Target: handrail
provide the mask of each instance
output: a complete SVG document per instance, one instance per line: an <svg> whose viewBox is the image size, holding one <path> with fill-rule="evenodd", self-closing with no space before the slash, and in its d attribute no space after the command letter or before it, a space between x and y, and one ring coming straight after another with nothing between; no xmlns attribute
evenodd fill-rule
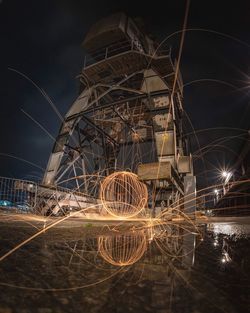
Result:
<svg viewBox="0 0 250 313"><path fill-rule="evenodd" d="M107 47L102 48L96 51L90 52L89 51L89 55L85 55L84 62L84 68L85 68L93 64L97 61L99 61L107 59L112 56L113 56L122 52L132 51L134 50L139 51L138 47L135 45L133 41L129 41L125 40L127 41L123 41L115 43Z"/></svg>
<svg viewBox="0 0 250 313"><path fill-rule="evenodd" d="M35 212L39 206L43 202L47 202L48 204L50 200L57 199L67 198L73 196L73 198L81 202L93 202L94 198L86 194L79 191L69 189L64 187L58 186L48 186L40 184L36 182L26 180L4 177L0 177L0 206L1 208L18 210L20 213Z"/></svg>
<svg viewBox="0 0 250 313"><path fill-rule="evenodd" d="M102 48L98 50L92 51L85 55L83 69L87 68L95 63L100 61L105 60L118 54L123 52L134 51L141 52L143 51L142 47L140 47L133 41L126 41L128 40L124 41L118 42L106 47ZM170 47L168 48L164 47L158 50L156 56L167 56L171 54L171 49Z"/></svg>

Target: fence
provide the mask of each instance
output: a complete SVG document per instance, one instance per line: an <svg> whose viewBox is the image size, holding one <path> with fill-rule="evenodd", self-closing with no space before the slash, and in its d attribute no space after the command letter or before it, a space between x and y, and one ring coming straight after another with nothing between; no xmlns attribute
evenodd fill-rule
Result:
<svg viewBox="0 0 250 313"><path fill-rule="evenodd" d="M6 210L11 209L15 209L18 211L27 212L32 211L36 204L37 184L33 182L29 181L9 178L4 177L0 177L0 207L6 209Z"/></svg>
<svg viewBox="0 0 250 313"><path fill-rule="evenodd" d="M50 187L41 185L31 181L10 178L0 177L0 209L5 210L15 211L19 213L27 213L29 212L41 215L53 214L56 215L64 214L69 210L75 209L78 210L88 206L94 204L97 200L83 193L65 188L54 186Z"/></svg>

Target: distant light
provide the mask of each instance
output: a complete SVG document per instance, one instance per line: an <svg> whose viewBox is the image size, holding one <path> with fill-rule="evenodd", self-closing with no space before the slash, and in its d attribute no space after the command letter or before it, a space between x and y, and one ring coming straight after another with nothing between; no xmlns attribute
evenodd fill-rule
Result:
<svg viewBox="0 0 250 313"><path fill-rule="evenodd" d="M224 180L227 181L231 178L232 174L231 172L227 171L222 171L221 174L222 178L226 179Z"/></svg>
<svg viewBox="0 0 250 313"><path fill-rule="evenodd" d="M216 241L214 241L213 245L216 246L218 246L218 242Z"/></svg>
<svg viewBox="0 0 250 313"><path fill-rule="evenodd" d="M228 172L226 171L222 171L222 177L226 178L228 176Z"/></svg>
<svg viewBox="0 0 250 313"><path fill-rule="evenodd" d="M226 263L226 259L224 258L222 258L221 261L222 263Z"/></svg>
<svg viewBox="0 0 250 313"><path fill-rule="evenodd" d="M232 262L230 261L232 260L227 251L223 251L223 259L226 260L222 263L228 262Z"/></svg>
<svg viewBox="0 0 250 313"><path fill-rule="evenodd" d="M214 189L214 193L217 195L219 193L218 189Z"/></svg>

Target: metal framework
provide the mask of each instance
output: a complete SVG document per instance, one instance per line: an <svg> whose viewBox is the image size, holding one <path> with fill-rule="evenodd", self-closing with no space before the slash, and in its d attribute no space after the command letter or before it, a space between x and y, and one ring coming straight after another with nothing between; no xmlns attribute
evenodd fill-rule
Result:
<svg viewBox="0 0 250 313"><path fill-rule="evenodd" d="M182 82L180 73L176 73L175 66L171 58L171 49L157 49L157 44L141 31L134 21L123 14L117 14L95 24L87 35L83 44L87 54L85 58L84 66L79 76L80 84L80 94L65 116L48 162L47 168L42 183L46 186L62 186L84 193L93 198L98 198L100 183L104 177L117 170L128 170L137 174L139 166L146 177L138 177L148 185L152 195L148 205L154 209L169 206L177 201L184 193L184 175L192 175L192 164L183 135L182 124ZM148 167L152 164L169 165L169 172L166 177L159 178L159 170L155 172L154 177L148 177L144 165ZM177 74L177 87L172 95L173 82Z"/></svg>

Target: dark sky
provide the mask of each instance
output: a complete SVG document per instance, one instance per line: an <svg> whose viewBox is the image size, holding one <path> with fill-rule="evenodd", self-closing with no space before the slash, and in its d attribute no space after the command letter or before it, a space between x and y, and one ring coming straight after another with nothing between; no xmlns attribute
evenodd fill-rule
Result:
<svg viewBox="0 0 250 313"><path fill-rule="evenodd" d="M78 83L75 77L80 71L83 64L84 52L80 46L89 27L99 19L117 11L123 11L134 17L142 17L153 35L161 39L182 28L185 6L185 1L127 1L29 0L0 0L1 47L0 72L1 85L0 90L1 109L0 114L0 175L5 176L30 178L34 176L41 177L42 171L15 159L8 158L2 154L8 154L25 159L45 168L54 141L20 110L23 109L43 125L55 137L60 125L60 121L48 103L32 85L19 75L7 68L13 68L26 74L48 93L63 116L77 95ZM199 31L191 31L186 34L182 58L181 67L184 83L200 79L222 80L236 86L239 90L218 82L205 81L188 85L184 90L184 106L196 130L218 127L231 127L245 129L250 127L249 91L246 87L250 85L250 0L229 1L223 0L211 1L205 0L201 1L193 0L191 4L187 28L200 28L224 33L239 39L242 43L215 33ZM215 151L205 155L207 166L211 163L217 167L234 159L234 153L220 147ZM221 131L209 131L198 133L201 146L207 145L210 141L220 137L240 135L244 132L228 130ZM242 140L235 138L227 142L227 146L236 151ZM180 37L175 35L168 43L177 50ZM197 174L201 174L201 167L197 166Z"/></svg>

